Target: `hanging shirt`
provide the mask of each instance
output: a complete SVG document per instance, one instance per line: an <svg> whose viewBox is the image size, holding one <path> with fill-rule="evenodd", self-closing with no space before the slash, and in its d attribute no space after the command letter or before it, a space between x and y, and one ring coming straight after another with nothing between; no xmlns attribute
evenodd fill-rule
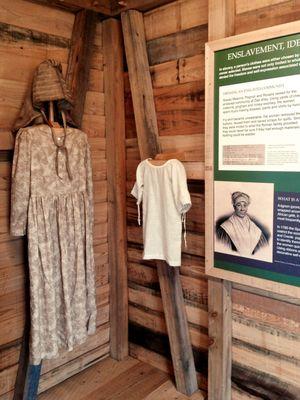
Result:
<svg viewBox="0 0 300 400"><path fill-rule="evenodd" d="M136 173L136 181L131 193L137 200L138 210L138 220L140 225L140 205L143 201L143 230L144 250L143 259L157 259L164 260L171 266L181 266L182 221L185 225L185 215L191 206L191 201L187 186L187 182L186 173L182 163L175 159L168 160L162 165L157 166L150 163L150 159L146 159L139 164Z"/></svg>

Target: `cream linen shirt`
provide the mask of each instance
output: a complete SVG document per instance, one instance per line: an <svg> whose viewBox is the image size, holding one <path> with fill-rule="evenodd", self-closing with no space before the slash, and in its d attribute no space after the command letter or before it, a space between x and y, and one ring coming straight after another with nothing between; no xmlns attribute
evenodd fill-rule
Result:
<svg viewBox="0 0 300 400"><path fill-rule="evenodd" d="M136 181L131 193L137 200L139 215L138 220L140 225L140 204L143 203L143 230L144 250L143 259L156 259L165 260L171 267L181 266L182 221L185 227L185 215L191 206L191 199L188 191L186 173L183 164L179 161L175 159L168 160L162 165L157 166L150 163L150 159L146 159L139 164L136 173Z"/></svg>

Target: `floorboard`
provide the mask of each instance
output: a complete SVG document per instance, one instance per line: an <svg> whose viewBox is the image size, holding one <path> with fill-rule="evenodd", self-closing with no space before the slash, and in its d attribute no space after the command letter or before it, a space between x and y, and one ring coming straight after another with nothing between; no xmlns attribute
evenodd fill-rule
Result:
<svg viewBox="0 0 300 400"><path fill-rule="evenodd" d="M105 359L54 387L39 395L38 400L134 400L204 400L204 397L199 391L189 398L176 391L174 384L169 375L158 369L150 365L130 357L124 360L119 362L110 358Z"/></svg>

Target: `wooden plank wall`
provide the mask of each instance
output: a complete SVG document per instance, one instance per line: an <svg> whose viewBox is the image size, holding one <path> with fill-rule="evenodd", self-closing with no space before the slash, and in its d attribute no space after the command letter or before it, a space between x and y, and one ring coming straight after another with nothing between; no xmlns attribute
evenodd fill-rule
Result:
<svg viewBox="0 0 300 400"><path fill-rule="evenodd" d="M144 14L145 31L158 123L160 144L164 153L184 150L193 152L192 158L185 165L190 179L189 186L192 197L193 207L187 218L188 233L187 238L188 245L184 252L180 274L184 295L191 339L197 364L201 389L206 387L207 349L208 344L207 327L207 282L204 276L204 213L203 182L193 180L195 176L203 178L204 144L204 44L207 39L207 5L201 0L185 0L175 2ZM129 194L134 182L136 168L140 160L138 151L132 104L127 74L125 74L126 129L127 161L127 193L128 251L129 302L129 334L131 354L141 359L150 362L168 371L170 367L166 359L170 359L170 354L156 268L153 262L142 262L142 230L137 224L137 212L134 200ZM199 363L199 358L204 359L204 363Z"/></svg>
<svg viewBox="0 0 300 400"><path fill-rule="evenodd" d="M173 3L153 10L144 14L146 34L161 144L164 152L194 150L196 155L192 162L186 164L189 179L194 177L195 166L190 169L190 164L197 165L198 173L204 156L204 64L203 47L207 37L207 0L178 0ZM264 291L256 291L243 286L233 285L232 297L233 305L232 323L233 335L232 355L233 359L233 400L260 399L300 399L300 305L297 299L278 297ZM131 354L164 370L170 370L168 342L157 276L154 263L142 260L142 230L137 225L136 206L129 193L132 186L136 167L139 161L134 120L127 75L125 72L127 171L127 192L128 250L130 342ZM204 214L203 181L190 179L189 184L193 205L188 215L188 247L184 250L181 276L190 331L201 388L206 388L208 339L207 334L207 283L204 276L203 257ZM299 19L300 9L298 2L265 0L258 1L236 0L235 30L237 34Z"/></svg>
<svg viewBox="0 0 300 400"><path fill-rule="evenodd" d="M25 309L25 299L24 286L26 271L25 240L9 237L9 208L11 163L13 142L9 130L20 109L22 101L36 66L45 59L50 58L61 60L65 72L67 66L70 41L74 19L74 15L68 12L43 6L22 0L0 0L0 150L8 150L0 162L0 372L0 400L8 400L12 398L24 325ZM91 147L94 178L95 215L94 248L95 252L98 316L97 321L97 334L90 337L86 343L78 347L72 352L63 352L58 359L45 361L43 365L39 391L43 391L81 370L109 354L109 305L107 219L107 199L104 102L103 77L102 26L98 23L94 40L88 90L86 98L83 120L83 130L88 134Z"/></svg>

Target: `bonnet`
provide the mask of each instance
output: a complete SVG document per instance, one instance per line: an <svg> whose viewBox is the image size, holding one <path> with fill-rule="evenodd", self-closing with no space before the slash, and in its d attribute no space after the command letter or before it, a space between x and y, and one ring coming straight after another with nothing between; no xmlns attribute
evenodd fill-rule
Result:
<svg viewBox="0 0 300 400"><path fill-rule="evenodd" d="M72 120L69 113L74 104L71 92L62 74L62 67L60 62L52 59L49 59L42 62L35 70L31 87L26 96L22 106L21 111L12 129L13 132L17 132L20 128L24 128L32 123L37 124L45 122L50 125L45 113L45 102L52 101L57 101L58 110L65 112L68 123L73 126L77 126Z"/></svg>
<svg viewBox="0 0 300 400"><path fill-rule="evenodd" d="M74 104L71 92L62 74L62 67L60 62L52 59L48 59L41 63L34 72L32 87L25 98L20 115L16 121L12 130L14 132L31 124L35 124L46 123L51 129L53 140L56 146L56 171L59 178L61 178L59 171L59 164L58 159L60 153L65 153L66 167L70 180L72 180L72 176L70 171L68 150L65 144L67 132L67 124L76 126L72 120L69 113ZM62 114L64 129L64 136L62 142L58 142L54 133L52 125L48 119L45 112L45 102L56 101L58 109Z"/></svg>

